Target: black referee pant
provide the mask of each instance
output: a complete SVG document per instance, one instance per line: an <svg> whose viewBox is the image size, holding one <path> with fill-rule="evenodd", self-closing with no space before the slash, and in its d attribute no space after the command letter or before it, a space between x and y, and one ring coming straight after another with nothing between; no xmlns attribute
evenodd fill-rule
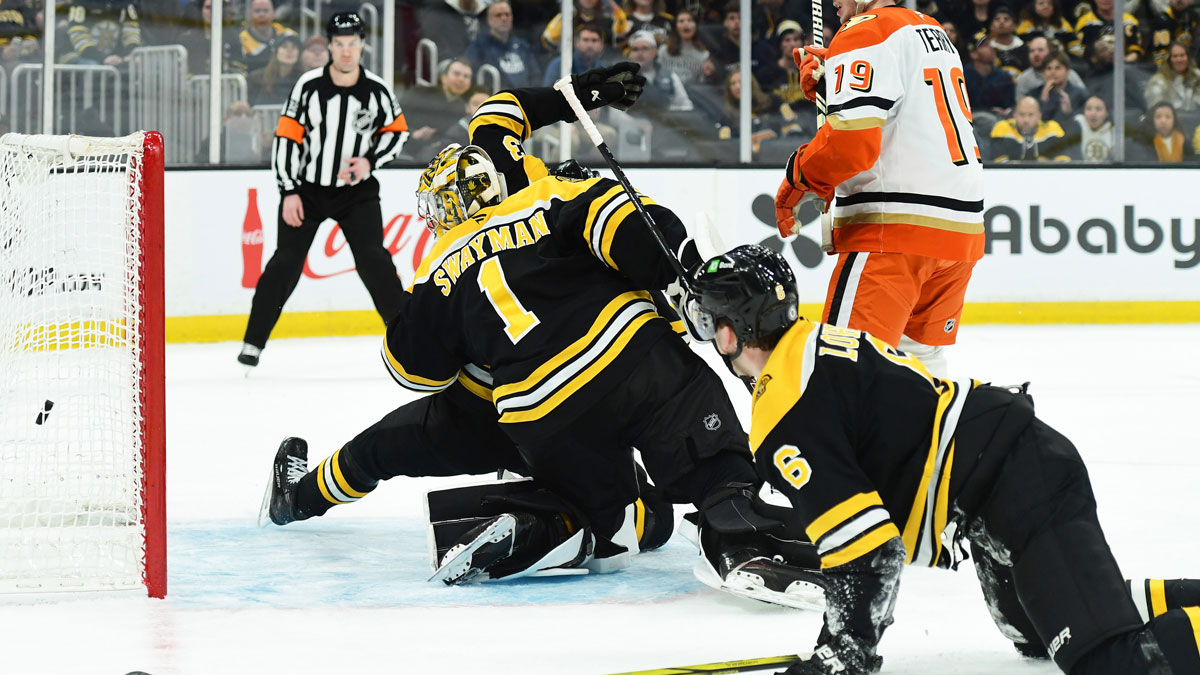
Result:
<svg viewBox="0 0 1200 675"><path fill-rule="evenodd" d="M328 187L304 184L298 190L303 205L304 217L301 227L291 227L283 221L281 199L278 216L276 250L266 265L256 287L244 341L262 349L279 318L284 305L298 283L308 251L322 222L326 219L334 219L340 224L356 265L357 272L385 323L398 312L403 286L390 255L383 245L383 230L378 181L373 176L354 186Z"/></svg>

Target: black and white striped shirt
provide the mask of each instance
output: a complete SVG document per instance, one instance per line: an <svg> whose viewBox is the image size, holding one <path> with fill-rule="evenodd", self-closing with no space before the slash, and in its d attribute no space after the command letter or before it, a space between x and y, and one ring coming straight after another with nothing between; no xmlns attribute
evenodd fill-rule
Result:
<svg viewBox="0 0 1200 675"><path fill-rule="evenodd" d="M362 67L357 83L348 87L335 87L327 67L307 71L300 77L286 103L275 134L272 162L278 185L283 195L294 194L303 183L337 188L348 184L336 177L345 160L354 157L364 157L370 161L372 170L393 159L400 151L408 135L407 123L391 88L378 76Z"/></svg>

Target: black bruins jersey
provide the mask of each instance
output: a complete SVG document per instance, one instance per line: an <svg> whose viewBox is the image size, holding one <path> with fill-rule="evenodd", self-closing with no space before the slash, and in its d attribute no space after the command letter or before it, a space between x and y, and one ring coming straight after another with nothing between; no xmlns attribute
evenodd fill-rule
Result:
<svg viewBox="0 0 1200 675"><path fill-rule="evenodd" d="M786 333L769 359L755 389L750 441L761 475L792 499L797 519L818 549L823 569L842 565L864 556L894 537L900 537L907 551L907 563L934 566L946 555L940 540L951 516L951 477L956 467L955 429L974 381L960 383L934 378L920 361L861 331L801 320Z"/></svg>
<svg viewBox="0 0 1200 675"><path fill-rule="evenodd" d="M571 114L560 94L547 89L507 91L491 97L479 108L470 125L471 142L487 151L505 178L510 196L497 206L486 208L441 236L416 273L404 310L389 326L383 354L390 372L401 386L423 392L440 391L457 381L480 397L488 394L510 432L532 438L551 433L587 410L629 370L655 341L676 332L656 307L657 292L675 277L624 190L613 180L597 178L578 180L548 175L543 162L525 154L520 144L539 126L565 119ZM672 212L641 196L668 242L678 250L687 237L683 225Z"/></svg>

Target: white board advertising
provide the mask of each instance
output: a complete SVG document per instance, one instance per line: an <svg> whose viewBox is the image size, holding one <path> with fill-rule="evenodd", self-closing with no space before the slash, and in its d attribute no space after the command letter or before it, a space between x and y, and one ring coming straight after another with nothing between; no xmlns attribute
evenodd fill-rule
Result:
<svg viewBox="0 0 1200 675"><path fill-rule="evenodd" d="M991 169L986 172L985 220L988 232L987 255L978 263L967 297L967 302L1055 302L1198 301L1200 295L1200 202L1195 197L1200 173L1187 169L1139 170L1101 169ZM167 315L176 316L247 314L256 279L275 246L279 197L270 170L250 171L171 171L166 174ZM763 169L632 169L627 173L637 189L677 212L690 227L702 211L727 246L759 242L783 251L797 272L802 303L822 303L834 258L819 251L819 226L810 222L794 240L780 240L773 224L773 198L781 172ZM317 234L297 288L285 309L289 311L367 310L373 305L354 271L353 259L337 225L326 221ZM416 213L413 191L419 172L413 168L379 171L385 240L402 278L407 282L432 240Z"/></svg>

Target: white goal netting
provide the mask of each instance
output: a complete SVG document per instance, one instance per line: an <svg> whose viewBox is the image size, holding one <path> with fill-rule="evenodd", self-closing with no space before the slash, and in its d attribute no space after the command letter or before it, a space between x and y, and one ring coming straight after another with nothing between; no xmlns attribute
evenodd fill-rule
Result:
<svg viewBox="0 0 1200 675"><path fill-rule="evenodd" d="M0 493L0 591L41 591L137 588L142 585L145 546L143 425L142 244L139 224L142 201L143 134L113 139L5 135L0 142Z"/></svg>

